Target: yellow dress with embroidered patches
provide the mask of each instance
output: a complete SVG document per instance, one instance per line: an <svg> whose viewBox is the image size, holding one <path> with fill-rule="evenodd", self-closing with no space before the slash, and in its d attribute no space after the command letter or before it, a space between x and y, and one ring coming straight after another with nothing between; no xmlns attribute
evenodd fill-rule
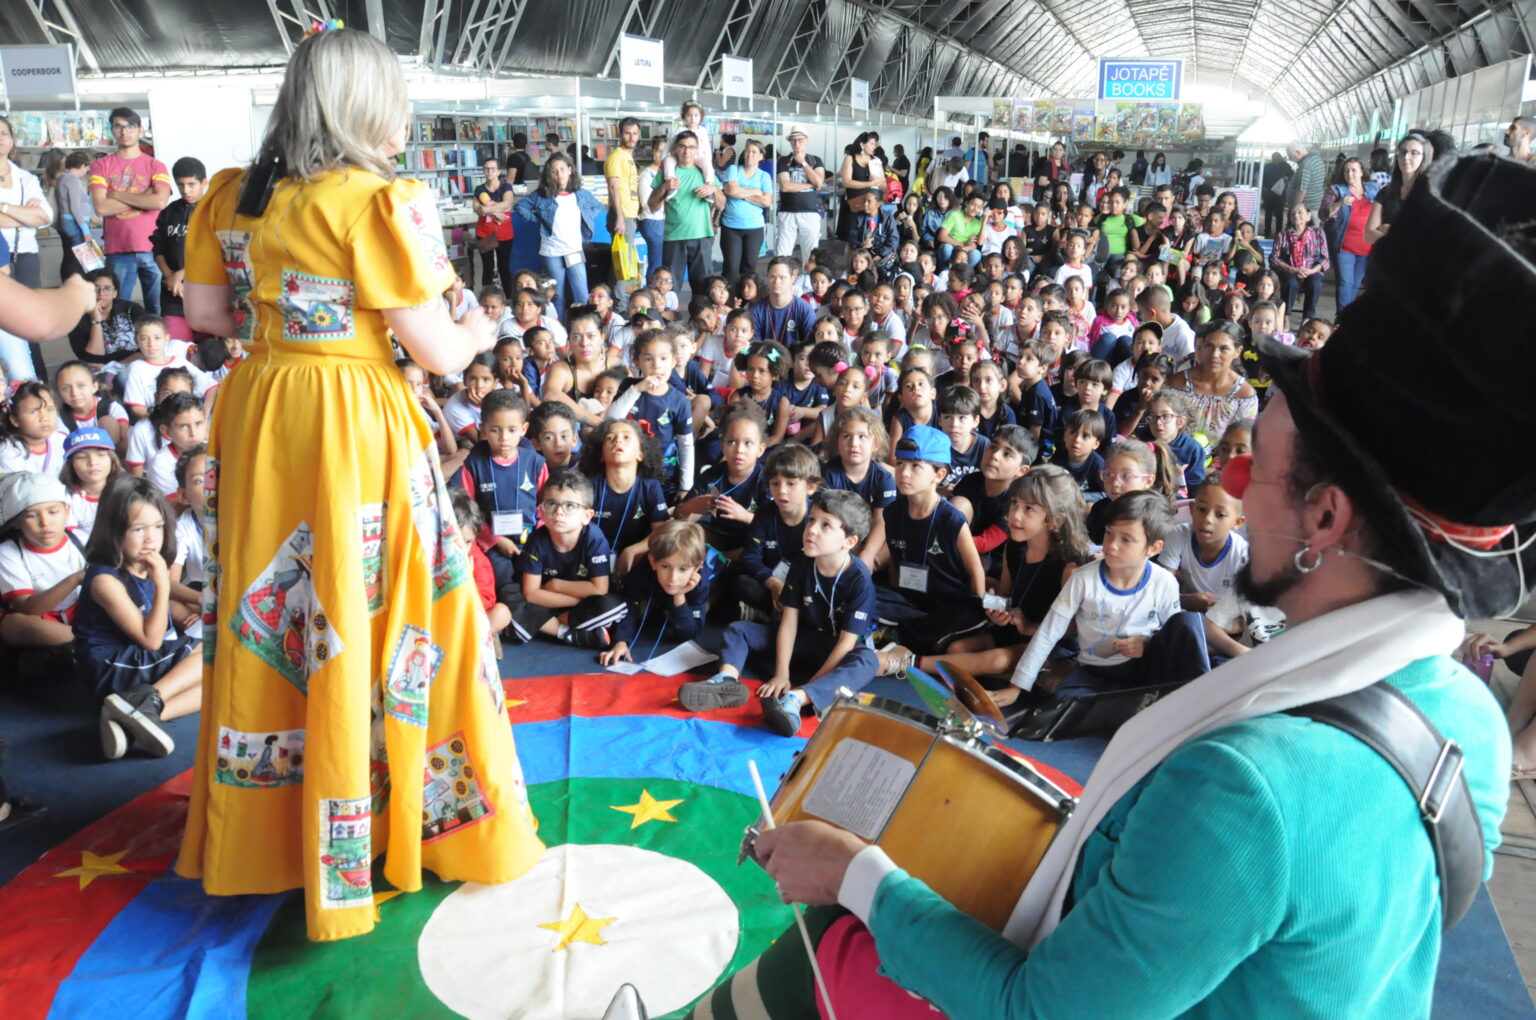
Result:
<svg viewBox="0 0 1536 1020"><path fill-rule="evenodd" d="M436 301L454 280L432 194L418 182L388 181L363 170L336 171L315 182L282 181L258 220L235 214L243 172L229 169L216 177L189 224L186 281L232 287L255 313L248 355L219 389L209 445L204 608L204 699L191 805L177 872L221 896L304 889L309 937L332 941L373 928L373 861L383 852L383 876L397 890L418 890L424 868L447 880L506 882L529 869L541 853L507 717L491 636L454 522L428 424L395 362L382 311Z"/></svg>

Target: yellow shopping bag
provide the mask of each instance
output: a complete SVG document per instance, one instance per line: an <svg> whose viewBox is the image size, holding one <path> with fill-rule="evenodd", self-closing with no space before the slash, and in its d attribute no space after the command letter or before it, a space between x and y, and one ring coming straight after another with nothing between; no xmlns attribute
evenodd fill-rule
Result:
<svg viewBox="0 0 1536 1020"><path fill-rule="evenodd" d="M612 238L611 249L615 279L621 281L629 281L637 279L639 275L639 266L636 248L622 235L617 235Z"/></svg>

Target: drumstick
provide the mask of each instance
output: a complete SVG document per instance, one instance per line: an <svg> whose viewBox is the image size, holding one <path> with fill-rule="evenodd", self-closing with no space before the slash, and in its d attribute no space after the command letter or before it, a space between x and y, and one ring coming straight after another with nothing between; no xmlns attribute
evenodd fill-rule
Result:
<svg viewBox="0 0 1536 1020"><path fill-rule="evenodd" d="M817 959L815 950L798 902L791 905L805 946L815 982L820 992L830 1020L837 1020ZM772 812L755 760L749 759L748 766L755 789L762 811L766 830L771 830L775 828Z"/></svg>

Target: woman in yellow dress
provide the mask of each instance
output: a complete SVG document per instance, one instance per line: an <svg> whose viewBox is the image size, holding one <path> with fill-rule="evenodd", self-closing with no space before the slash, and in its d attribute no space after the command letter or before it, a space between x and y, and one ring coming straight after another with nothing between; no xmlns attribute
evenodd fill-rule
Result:
<svg viewBox="0 0 1536 1020"><path fill-rule="evenodd" d="M188 229L185 304L195 330L234 336L237 303L255 315L250 354L224 381L216 403L207 474L204 704L190 812L177 870L219 896L304 889L309 937L332 941L373 928L373 860L384 853L383 876L396 890L417 891L424 868L445 879L499 884L523 874L541 855L504 704L491 637L453 517L426 420L394 360L390 330L414 360L435 373L457 372L495 340L478 308L455 324L442 298L456 277L445 250L434 194L418 182L396 179L393 156L404 148L410 110L396 56L367 34L337 29L308 37L293 54L256 166L218 173Z"/></svg>

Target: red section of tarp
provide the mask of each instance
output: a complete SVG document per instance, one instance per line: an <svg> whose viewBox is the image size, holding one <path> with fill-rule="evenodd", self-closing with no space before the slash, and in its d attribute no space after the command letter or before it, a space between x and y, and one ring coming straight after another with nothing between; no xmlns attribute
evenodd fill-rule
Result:
<svg viewBox="0 0 1536 1020"><path fill-rule="evenodd" d="M140 891L169 868L178 852L184 827L192 773L188 771L131 801L64 841L0 890L0 1015L10 1020L41 1020L46 1017L57 988L101 932ZM59 874L82 868L86 851L105 859L122 856L89 878L83 890L79 874Z"/></svg>

